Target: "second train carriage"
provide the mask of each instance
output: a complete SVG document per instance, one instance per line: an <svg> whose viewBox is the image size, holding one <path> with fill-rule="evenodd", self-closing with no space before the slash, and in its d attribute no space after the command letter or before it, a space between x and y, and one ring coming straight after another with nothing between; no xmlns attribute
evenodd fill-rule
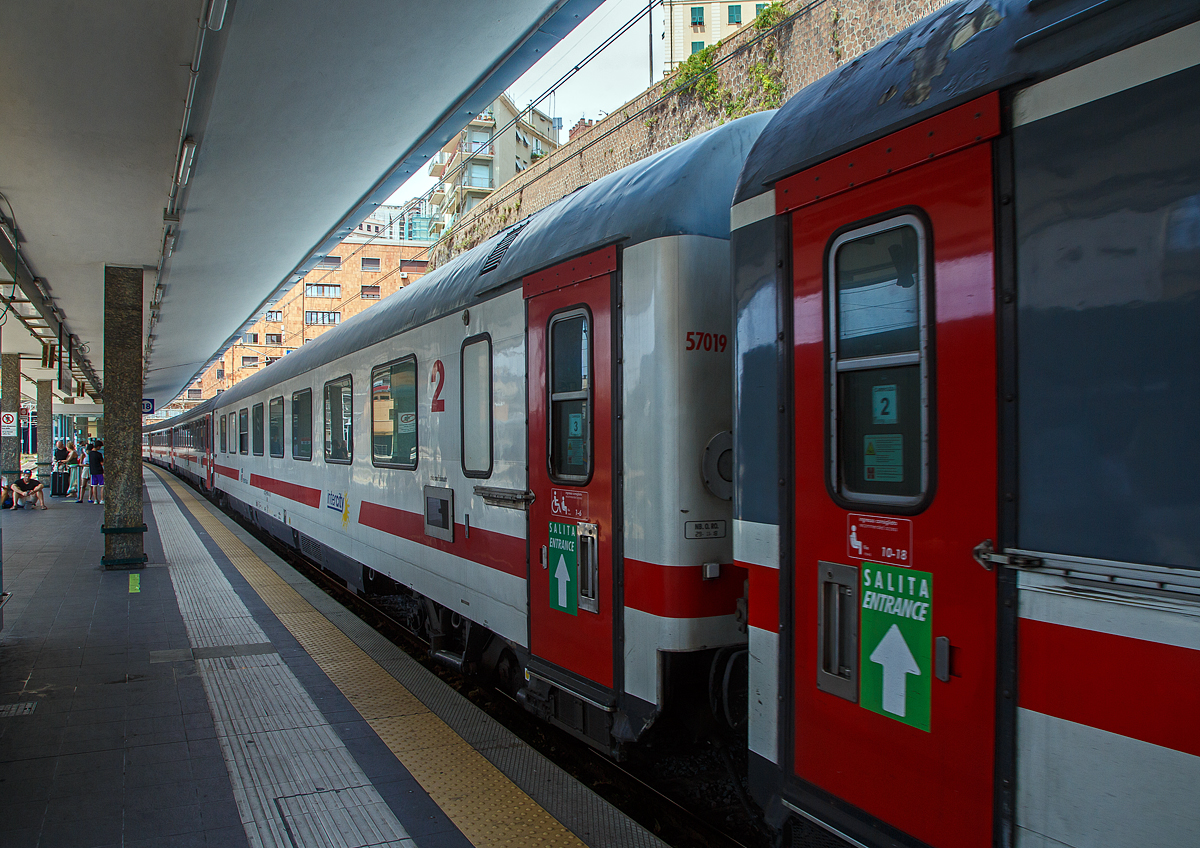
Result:
<svg viewBox="0 0 1200 848"><path fill-rule="evenodd" d="M862 846L1190 846L1200 844L1200 457L1191 449L1197 421L1200 307L1200 10L1194 2L1002 1L951 4L790 99L759 138L739 181L731 226L737 320L734 551L750 578L750 784L770 821L800 843L826 829Z"/></svg>
<svg viewBox="0 0 1200 848"><path fill-rule="evenodd" d="M493 667L528 709L609 752L637 738L673 700L705 701L702 680L715 679L719 706L738 678L710 665L744 660L745 570L733 565L730 533L732 349L728 254L729 207L738 170L769 113L736 121L609 175L535 214L176 420L149 429L147 454L214 492L240 513L353 585L373 589L392 581L412 591L410 617L445 661ZM745 706L739 699L720 711L736 723Z"/></svg>

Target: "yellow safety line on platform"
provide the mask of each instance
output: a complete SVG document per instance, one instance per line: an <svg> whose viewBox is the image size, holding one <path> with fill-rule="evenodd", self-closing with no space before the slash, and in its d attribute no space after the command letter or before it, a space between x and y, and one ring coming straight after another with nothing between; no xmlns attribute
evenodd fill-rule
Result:
<svg viewBox="0 0 1200 848"><path fill-rule="evenodd" d="M474 846L583 846L582 842L475 750L316 609L234 535L187 488L156 467L153 471L171 487L246 580L435 802Z"/></svg>

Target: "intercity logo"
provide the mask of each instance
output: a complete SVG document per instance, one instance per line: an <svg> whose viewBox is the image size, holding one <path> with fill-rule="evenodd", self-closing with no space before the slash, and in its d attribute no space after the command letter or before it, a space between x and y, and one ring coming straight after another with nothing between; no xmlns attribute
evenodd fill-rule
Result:
<svg viewBox="0 0 1200 848"><path fill-rule="evenodd" d="M349 521L349 505L348 493L343 493L327 492L327 508L341 512L342 516L342 526L347 528Z"/></svg>

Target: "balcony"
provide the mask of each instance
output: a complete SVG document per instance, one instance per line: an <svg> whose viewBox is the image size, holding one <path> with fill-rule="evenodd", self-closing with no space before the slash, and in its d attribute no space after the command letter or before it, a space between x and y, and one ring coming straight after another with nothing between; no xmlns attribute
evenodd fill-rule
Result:
<svg viewBox="0 0 1200 848"><path fill-rule="evenodd" d="M452 155L445 151L439 151L430 161L428 169L428 175L441 178L446 170L446 167Z"/></svg>
<svg viewBox="0 0 1200 848"><path fill-rule="evenodd" d="M465 139L461 139L458 148L459 151L474 158L483 157L492 157L495 153L495 146L493 142L471 141Z"/></svg>

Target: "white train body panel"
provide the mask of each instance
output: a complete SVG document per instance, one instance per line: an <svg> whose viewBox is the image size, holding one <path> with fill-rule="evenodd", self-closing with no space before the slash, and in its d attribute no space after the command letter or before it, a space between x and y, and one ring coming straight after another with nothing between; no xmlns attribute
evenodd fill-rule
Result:
<svg viewBox="0 0 1200 848"><path fill-rule="evenodd" d="M717 497L704 486L701 463L707 441L732 427L732 325L729 318L728 241L698 236L673 236L642 243L623 251L623 405L625 566L626 570L626 691L650 703L662 704L657 651L687 651L745 642L728 599L740 596L740 585L730 594L730 584L745 579L733 569L730 502ZM704 609L707 594L728 610L719 615L680 615L680 606ZM662 598L634 592L638 573L663 583ZM701 575L704 563L717 563L722 574L707 580ZM643 650L646 645L658 646L655 652Z"/></svg>

